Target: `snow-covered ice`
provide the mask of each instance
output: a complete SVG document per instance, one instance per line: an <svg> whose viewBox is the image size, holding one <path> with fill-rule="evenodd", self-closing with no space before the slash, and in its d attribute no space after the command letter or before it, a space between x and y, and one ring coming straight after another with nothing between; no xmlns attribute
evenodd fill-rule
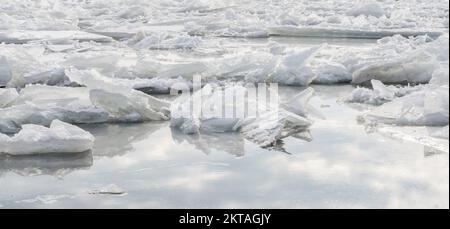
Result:
<svg viewBox="0 0 450 229"><path fill-rule="evenodd" d="M270 0L265 7L255 2L189 1L148 2L125 0L107 4L103 1L79 2L47 0L41 3L26 1L27 9L21 9L17 0L13 0L2 5L0 32L0 87L8 87L1 90L0 109L0 131L4 133L17 133L25 124L48 125L55 119L70 123L138 122L172 119L171 124L186 133L197 133L202 130L217 132L237 131L244 126L258 126L257 120L196 116L180 119L176 118L170 103L147 94L167 94L171 91L195 90L191 82L198 75L204 83L217 83L223 86L230 82L254 83L277 83L281 85L300 86L343 83L364 84L371 81L372 89L358 87L344 100L349 103L361 103L373 105L362 117L395 124L434 125L444 124L449 105L444 102L448 95L444 90L448 84L448 17L444 1L438 0L428 5L420 1L408 4L403 1L345 1L338 4L320 0L311 2L285 1L281 4ZM264 45L246 45L238 44L256 38L272 38L277 36L333 37L380 39L375 44L364 47L349 46L343 47L324 43L299 47L270 40ZM272 122L296 129L289 121L311 125L307 117L312 114L321 116L315 109L301 110L311 96L300 94L287 104L282 104L276 114L279 119L271 120L270 112L259 118L261 122ZM207 99L212 104L218 95L213 93ZM404 107L398 113L389 106ZM240 109L237 104L225 104L234 109ZM246 39L233 41L229 37ZM384 85L406 83L411 85ZM247 136L257 136L246 131ZM193 94L203 93L207 88Z"/></svg>
<svg viewBox="0 0 450 229"><path fill-rule="evenodd" d="M22 155L48 153L74 153L88 151L93 147L94 137L89 133L75 126L60 121L56 119L52 121L52 122L49 128L32 124L23 125L21 131L12 137L0 133L0 152L12 155Z"/></svg>
<svg viewBox="0 0 450 229"><path fill-rule="evenodd" d="M89 90L89 97L91 102L97 107L105 109L112 115L114 119L125 121L167 120L169 115L169 103L139 91L120 85L114 83L114 81L103 76L95 70L77 70L73 69L66 72L70 79L73 81L86 86Z"/></svg>
<svg viewBox="0 0 450 229"><path fill-rule="evenodd" d="M303 131L306 131L313 122L307 118L309 114L308 100L312 97L314 92L311 87L293 98L290 102L280 107L277 101L270 101L268 105L264 102L256 98L251 98L251 91L244 87L239 85L226 86L224 89L210 85L207 85L192 96L185 96L179 99L172 104L171 113L172 113L171 126L178 129L186 134L197 134L201 132L242 132L245 137L261 146L270 146L275 145L277 141ZM226 100L225 104L221 104L222 99L227 95L247 98L247 101L240 101ZM200 107L197 111L189 112L190 107L194 105L196 101L201 101ZM228 116L223 116L222 111L232 114ZM269 88L269 93L277 93L272 91Z"/></svg>
<svg viewBox="0 0 450 229"><path fill-rule="evenodd" d="M344 99L346 102L353 103L363 103L373 105L381 105L388 102L392 101L395 99L423 89L424 88L422 85L412 86L406 85L408 86L398 86L398 87L391 85L385 86L381 81L375 80L371 80L372 90L364 87L359 87L352 92L348 97Z"/></svg>
<svg viewBox="0 0 450 229"><path fill-rule="evenodd" d="M381 106L374 109L363 115L364 119L368 122L379 122L388 124L426 126L444 126L449 124L449 88L447 84L433 89L426 89L418 91L384 104Z"/></svg>
<svg viewBox="0 0 450 229"><path fill-rule="evenodd" d="M112 158L110 167L123 169L132 164L138 166L144 157L158 162L155 168L140 168L139 173L148 169L167 171L165 167L183 167L186 159L195 165L199 159L185 151L186 158L173 161L176 166L164 164L174 142L183 150L200 151L213 157L216 152L223 151L245 160L246 153L275 150L287 153L294 152L288 163L282 158L262 162L261 154L250 154L261 161L252 161L270 171L294 173L301 170L302 185L320 180L340 184L337 180L329 181L325 177L330 170L333 179L339 179L335 174L345 174L346 183L355 173L373 173L388 170L384 168L350 168L346 160L372 160L377 157L403 159L400 153L382 154L385 148L395 152L411 149L403 141L422 146L425 156L443 154L445 160L434 160L434 164L447 162L448 153L449 97L449 13L447 0L370 0L342 1L250 0L246 1L200 0L119 0L115 1L97 0L82 1L66 0L7 0L0 3L0 174L11 171L24 176L49 174L61 177L76 168L89 168L99 158ZM166 183L161 185L155 178L155 185L185 187L201 192L201 180L210 178L219 184L229 171L225 169L210 177L169 179L173 171L161 176ZM279 95L274 103L267 104L252 96L254 87L280 85L280 90L272 88L268 95L259 90L255 95L271 97L272 92ZM376 196L390 188L384 181L358 181L359 189L377 187ZM92 194L124 194L123 189L113 185L91 190ZM17 204L38 203L34 195L22 198ZM193 169L207 175L208 161ZM90 150L92 154L62 158L67 153L83 153ZM131 159L127 153L135 150L147 153ZM349 202L338 198L323 201L328 203ZM321 153L330 150L325 145L331 145L337 153ZM315 144L319 145L304 154L299 153ZM369 199L349 204L358 207ZM423 187L423 180L413 187ZM99 137L99 142L94 142L94 135ZM132 185L123 188L134 191ZM289 176L279 182L292 180ZM275 168L281 162L287 165ZM392 189L399 190L396 182ZM312 178L306 175L313 171ZM271 190L268 184L263 189ZM359 151L371 152L363 155ZM133 180L139 182L137 175Z"/></svg>

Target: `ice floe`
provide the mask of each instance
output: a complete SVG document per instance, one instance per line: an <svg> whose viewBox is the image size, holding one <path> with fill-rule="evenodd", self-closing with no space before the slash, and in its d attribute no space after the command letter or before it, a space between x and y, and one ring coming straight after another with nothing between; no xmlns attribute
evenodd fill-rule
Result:
<svg viewBox="0 0 450 229"><path fill-rule="evenodd" d="M345 100L346 102L353 103L363 103L373 105L381 105L385 103L389 102L395 99L395 98L402 97L406 95L423 89L423 85L413 86L399 86L397 87L392 85L386 86L381 81L375 80L371 80L372 90L364 87L359 87L352 92Z"/></svg>
<svg viewBox="0 0 450 229"><path fill-rule="evenodd" d="M89 191L89 194L96 195L125 195L126 193L123 189L115 184L111 184L109 185L108 185L99 189L96 189Z"/></svg>
<svg viewBox="0 0 450 229"><path fill-rule="evenodd" d="M313 70L315 76L313 80L313 83L318 84L329 84L344 83L348 83L352 81L352 75L348 69L342 64L334 62L328 61L324 61L322 62L317 64Z"/></svg>
<svg viewBox="0 0 450 229"><path fill-rule="evenodd" d="M72 69L65 72L70 79L81 84L86 86L90 89L89 94L90 101L96 106L107 110L113 117L115 119L122 121L138 121L161 120L169 120L169 103L146 94L140 91L135 90L116 83L112 80L102 75L94 70L80 70Z"/></svg>
<svg viewBox="0 0 450 229"><path fill-rule="evenodd" d="M95 138L89 133L75 126L60 121L56 119L52 121L52 122L49 128L42 126L31 124L23 125L21 131L12 137L6 135L0 134L0 152L13 155L21 155L45 153L74 153L87 151L91 149Z"/></svg>
<svg viewBox="0 0 450 229"><path fill-rule="evenodd" d="M368 122L402 125L429 126L444 126L449 124L449 94L448 92L449 88L447 84L433 89L427 89L418 91L384 104L381 106L374 109L363 115L363 118Z"/></svg>
<svg viewBox="0 0 450 229"><path fill-rule="evenodd" d="M17 87L24 87L26 84L43 82L42 83L47 82L51 84L63 84L65 79L59 68L58 64L51 60L45 59L46 55L44 47L37 45L28 44L26 45L14 45L0 44L0 82L0 86Z"/></svg>
<svg viewBox="0 0 450 229"><path fill-rule="evenodd" d="M85 88L73 88L39 85L28 86L21 90L19 95L6 107L0 109L0 116L2 117L0 123L0 132L7 133L15 133L19 131L21 125L28 124L44 125L47 126L55 119L74 124L81 123L90 123L107 122L109 120L109 113L102 109L94 107L90 101L89 96L89 90Z"/></svg>
<svg viewBox="0 0 450 229"><path fill-rule="evenodd" d="M94 70L90 71L74 70L66 71L72 80L88 86L89 87L64 87L40 85L34 85L28 86L21 90L18 96L14 95L13 89L2 89L2 102L5 101L6 107L0 108L0 132L7 133L16 133L20 130L20 126L26 124L35 124L48 126L55 119L74 124L87 123L122 122L133 122L155 120L167 120L169 116L169 104L144 93L122 85L112 84L109 79Z"/></svg>
<svg viewBox="0 0 450 229"><path fill-rule="evenodd" d="M373 1L375 2L364 2L347 11L346 15L356 16L354 17L362 15L369 16L377 17L378 18L387 14L380 3Z"/></svg>
<svg viewBox="0 0 450 229"><path fill-rule="evenodd" d="M439 66L437 62L431 56L424 52L419 52L406 56L394 59L389 59L374 63L357 70L353 74L353 78L352 83L357 84L366 82L372 79L376 79L386 83L427 83L431 78L435 68Z"/></svg>
<svg viewBox="0 0 450 229"><path fill-rule="evenodd" d="M287 104L281 107L277 101L271 101L269 105L254 98L252 99L250 94L251 92L241 85L227 86L224 89L207 84L204 88L196 92L191 96L184 96L173 103L171 111L172 115L171 122L172 127L180 130L186 134L197 134L201 132L241 132L248 139L264 147L276 145L277 141L308 129L313 122L305 116L308 109L307 102L311 98L313 91L311 88L300 94ZM249 98L246 101L234 102L234 100L225 99L225 104L221 105L220 101L226 96L241 96ZM198 106L197 110L191 111L191 106ZM194 105L199 100L200 104Z"/></svg>
<svg viewBox="0 0 450 229"><path fill-rule="evenodd" d="M162 2L154 0L148 1L121 0L110 3L100 0L84 2L60 1L49 0L42 3L37 3L31 0L14 0L1 5L0 30L28 30L43 31L60 30L71 31L79 29L119 39L129 38L140 31L163 30L169 30L186 32L197 35L227 36L236 37L266 37L272 35L280 35L273 28L291 25L292 29L285 29L283 35L301 35L307 36L311 34L331 36L336 28L356 31L352 34L362 37L366 34L373 38L379 38L403 32L406 36L437 32L441 32L443 28L448 28L448 7L445 0L437 0L430 3L417 0L412 1L403 1L387 0L382 3L378 1L349 1L331 2L324 0L299 2L294 0L286 0L281 4L277 1L252 1L230 2L216 0L207 2L199 0L191 1L178 1L174 0ZM305 30L302 34L290 32L297 28ZM320 33L315 33L313 29L320 29ZM372 37L370 33L378 33L376 37ZM26 4L26 9L21 5Z"/></svg>
<svg viewBox="0 0 450 229"><path fill-rule="evenodd" d="M401 39L398 36L387 39L386 38L379 41L380 46L376 51L381 54L379 60L369 61L353 72L353 83L358 84L363 83L372 79L376 79L386 83L428 83L432 77L435 69L439 68L442 62L448 61L448 35L440 36L436 41L427 42L413 38L409 40ZM399 50L389 48L395 44Z"/></svg>

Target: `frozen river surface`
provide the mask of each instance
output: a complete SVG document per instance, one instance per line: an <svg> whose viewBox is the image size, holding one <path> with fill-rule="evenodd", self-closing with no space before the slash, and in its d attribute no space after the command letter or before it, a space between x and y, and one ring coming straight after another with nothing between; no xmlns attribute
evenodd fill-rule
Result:
<svg viewBox="0 0 450 229"><path fill-rule="evenodd" d="M356 122L359 110L337 101L341 97L347 95L354 89L351 85L335 86L313 86L317 93L310 103L327 118L311 126L312 141L308 142L293 137L285 139L283 147L269 150L261 148L245 139L239 134L202 134L197 137L185 135L171 129L168 122L153 122L142 124L106 124L81 126L97 138L92 152L71 155L1 156L0 161L0 206L6 208L176 208L449 208L449 155L414 141L406 140L377 132L371 133ZM286 99L304 89L299 87L285 87L280 89L281 98Z"/></svg>
<svg viewBox="0 0 450 229"><path fill-rule="evenodd" d="M449 38L448 34L449 18L448 2L444 0L423 1L419 0L298 1L294 0L225 1L221 0L120 0L116 1L96 0L7 0L0 5L0 208L449 208L449 146L448 142L449 106ZM207 104L217 105L222 98L211 92L215 89L251 93L241 85L252 85L274 83L279 85L280 103L276 111L265 109L260 117L227 118L201 114L180 118L174 105L191 106L169 95L170 90L192 89ZM199 78L207 85L197 92L194 81ZM244 106L228 102L226 106L238 110ZM252 107L261 107L252 100ZM237 133L215 133L230 131Z"/></svg>

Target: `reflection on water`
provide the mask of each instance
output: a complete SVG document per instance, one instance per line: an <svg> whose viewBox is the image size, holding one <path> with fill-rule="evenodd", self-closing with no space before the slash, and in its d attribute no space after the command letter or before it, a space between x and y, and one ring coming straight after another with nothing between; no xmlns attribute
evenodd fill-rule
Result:
<svg viewBox="0 0 450 229"><path fill-rule="evenodd" d="M95 136L95 144L93 150L95 156L99 156L112 157L127 154L125 153L129 152L133 150L132 142L141 140L146 138L150 135L159 129L167 124L162 122L154 122L150 123L138 123L124 124L126 123L118 124L105 124L83 125L79 126L91 133Z"/></svg>
<svg viewBox="0 0 450 229"><path fill-rule="evenodd" d="M0 157L0 206L7 208L35 207L44 208L255 208L449 208L449 153L431 153L430 148L420 143L391 137L378 132L366 133L364 126L357 124L356 117L360 112L336 101L340 97L353 90L352 86L314 86L318 95L311 100L312 105L323 114L324 119L316 119L309 133L304 133L284 139L280 149L263 149L245 139L238 133L203 133L193 136L184 135L170 128L168 122L153 122L141 124L111 124L81 126L97 136L93 153L85 155L44 156L16 158ZM89 192L111 186L121 188L128 195L93 195ZM281 99L287 99L299 92L299 88L287 87L280 89Z"/></svg>
<svg viewBox="0 0 450 229"><path fill-rule="evenodd" d="M23 155L19 156L5 155L0 155L0 176L2 173L13 172L25 176L50 175L58 177L62 177L76 170L83 169L88 169L92 166L93 162L92 152L90 151L80 153L55 154L35 155Z"/></svg>
<svg viewBox="0 0 450 229"><path fill-rule="evenodd" d="M208 155L215 151L223 151L232 155L239 157L244 156L245 152L244 139L240 133L202 133L195 135L187 135L176 129L171 128L171 134L173 141L180 144L186 142L194 146L195 148Z"/></svg>

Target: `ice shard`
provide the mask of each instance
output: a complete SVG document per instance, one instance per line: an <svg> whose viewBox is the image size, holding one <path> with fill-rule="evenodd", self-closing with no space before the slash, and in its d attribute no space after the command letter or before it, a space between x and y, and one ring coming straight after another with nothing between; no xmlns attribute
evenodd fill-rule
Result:
<svg viewBox="0 0 450 229"><path fill-rule="evenodd" d="M89 133L75 126L57 120L53 120L49 128L32 124L23 125L21 131L12 137L6 135L0 134L0 153L15 155L44 154L42 153L76 153L88 151L93 147L94 137Z"/></svg>

